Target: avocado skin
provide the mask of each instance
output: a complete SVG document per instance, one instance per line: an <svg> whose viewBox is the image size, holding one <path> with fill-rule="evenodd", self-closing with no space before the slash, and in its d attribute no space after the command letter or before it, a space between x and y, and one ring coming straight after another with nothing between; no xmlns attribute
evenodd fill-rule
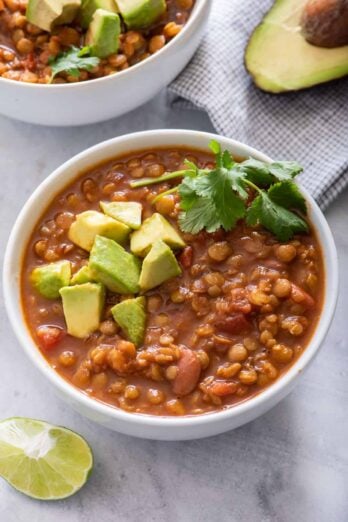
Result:
<svg viewBox="0 0 348 522"><path fill-rule="evenodd" d="M134 343L136 347L142 346L145 337L146 315L145 309L146 301L145 297L141 296L133 299L127 299L119 303L112 308L111 311L115 321L121 328L125 334L128 340Z"/></svg>
<svg viewBox="0 0 348 522"><path fill-rule="evenodd" d="M96 236L95 241L90 254L89 265L91 276L97 281L104 284L112 292L123 294L133 294L138 293L139 289L139 283L138 285L141 264L139 259L132 254L128 253L125 249L113 240L100 236Z"/></svg>
<svg viewBox="0 0 348 522"><path fill-rule="evenodd" d="M277 79L276 74L265 76L262 66L256 66L254 62L254 55L258 56L262 61L261 48L261 44L267 37L267 30L271 25L275 25L272 20L276 12L287 4L291 5L295 2L292 0L275 0L273 5L264 16L260 24L255 28L250 37L245 50L244 59L244 66L252 78L256 86L261 90L272 94L276 94L307 89L317 85L339 79L348 75L348 46L332 49L319 48L308 43L302 34L301 38L306 45L305 49L307 53L311 48L319 51L323 58L329 59L331 66L326 70L313 71L313 74L307 74L305 78L299 78L290 85L285 81L281 81ZM342 49L347 52L345 59L340 58L339 62L335 67L335 58L332 52L342 55ZM304 8L308 0L299 0L297 6L299 14L297 27L300 27L301 10L298 4L302 3ZM303 53L299 53L296 59L300 62L303 58ZM293 64L294 70L293 77L296 77L296 63ZM286 60L286 49L283 54L283 60ZM317 60L320 67L321 60Z"/></svg>

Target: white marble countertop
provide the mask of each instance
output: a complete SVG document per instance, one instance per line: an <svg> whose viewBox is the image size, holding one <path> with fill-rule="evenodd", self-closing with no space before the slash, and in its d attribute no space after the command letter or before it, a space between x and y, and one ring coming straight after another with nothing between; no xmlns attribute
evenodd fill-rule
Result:
<svg viewBox="0 0 348 522"><path fill-rule="evenodd" d="M0 480L0 522L139 522L159 521L174 522L225 522L343 522L348 520L348 408L348 359L347 338L348 278L345 268L348 264L347 208L348 196L347 190L326 213L337 241L341 270L341 293L335 318L322 351L293 393L270 412L244 427L217 437L192 442L170 443L139 440L115 433L84 418L70 409L56 396L51 386L23 354L8 323L1 295L0 400L0 417L25 416L44 419L76 430L88 439L95 453L95 469L86 487L73 497L64 501L44 503L25 498ZM163 95L136 112L120 119L93 126L65 129L36 127L0 118L0 253L1 259L10 229L20 208L34 188L58 165L76 153L93 144L126 132L159 127L213 129L203 113L169 109Z"/></svg>

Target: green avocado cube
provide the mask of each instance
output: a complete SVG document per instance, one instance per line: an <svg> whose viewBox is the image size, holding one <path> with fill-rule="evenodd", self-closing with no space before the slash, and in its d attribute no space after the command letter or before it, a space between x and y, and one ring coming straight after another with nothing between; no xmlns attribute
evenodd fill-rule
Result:
<svg viewBox="0 0 348 522"><path fill-rule="evenodd" d="M112 239L122 244L127 240L130 230L130 228L124 224L97 211L92 210L83 212L77 215L75 222L73 222L69 229L68 236L71 241L80 247L85 250L90 251L93 245L96 236L99 235Z"/></svg>
<svg viewBox="0 0 348 522"><path fill-rule="evenodd" d="M105 300L105 293L103 285L94 283L86 283L84 284L64 287L60 289L60 294L62 298L64 315L68 333L73 336L79 338L85 338L99 328Z"/></svg>
<svg viewBox="0 0 348 522"><path fill-rule="evenodd" d="M29 22L46 31L51 32L54 26L62 24L70 24L76 16L79 8L81 4L81 0L29 0L27 6L26 13L26 17Z"/></svg>
<svg viewBox="0 0 348 522"><path fill-rule="evenodd" d="M56 262L36 267L32 272L30 278L32 284L41 295L49 299L55 299L59 298L59 290L63 287L69 285L71 274L71 263L66 260Z"/></svg>
<svg viewBox="0 0 348 522"><path fill-rule="evenodd" d="M92 277L89 269L88 265L85 265L76 272L72 277L70 283L71 285L82 284L89 282L95 282Z"/></svg>
<svg viewBox="0 0 348 522"><path fill-rule="evenodd" d="M121 246L113 240L100 236L96 236L94 244L90 254L89 265L90 273L94 279L104 284L110 291L122 294L133 294L139 291L140 260L130 253L129 253Z"/></svg>
<svg viewBox="0 0 348 522"><path fill-rule="evenodd" d="M146 301L144 296L132 299L127 299L114 306L111 310L114 319L119 325L125 334L128 340L134 343L138 347L142 345L144 340L145 334L146 316L145 307Z"/></svg>
<svg viewBox="0 0 348 522"><path fill-rule="evenodd" d="M118 14L102 9L97 9L94 14L86 35L85 44L90 47L91 54L100 58L104 58L117 52L119 45L119 37L121 30L120 19Z"/></svg>
<svg viewBox="0 0 348 522"><path fill-rule="evenodd" d="M154 242L161 239L163 241L173 248L181 248L185 247L185 243L172 225L159 213L154 213L153 215L144 221L139 230L135 231L131 236L131 250L136 256L144 257L149 251Z"/></svg>
<svg viewBox="0 0 348 522"><path fill-rule="evenodd" d="M87 29L92 20L94 14L97 9L103 9L110 12L114 13L118 12L115 0L82 0L80 14L81 14L80 19L81 26L85 29Z"/></svg>
<svg viewBox="0 0 348 522"><path fill-rule="evenodd" d="M137 29L146 28L152 25L166 10L166 0L116 0L119 10L128 29Z"/></svg>
<svg viewBox="0 0 348 522"><path fill-rule="evenodd" d="M133 229L139 229L141 225L142 207L141 203L133 202L100 202L100 206L105 214L125 224Z"/></svg>
<svg viewBox="0 0 348 522"><path fill-rule="evenodd" d="M174 254L168 245L160 240L154 243L150 251L145 258L143 262L139 283L141 291L144 292L153 288L172 278L181 274L181 269Z"/></svg>

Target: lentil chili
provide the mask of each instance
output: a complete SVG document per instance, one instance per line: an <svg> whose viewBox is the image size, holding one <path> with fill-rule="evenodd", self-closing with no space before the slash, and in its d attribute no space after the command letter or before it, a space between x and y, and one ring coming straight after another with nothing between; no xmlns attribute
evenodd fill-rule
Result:
<svg viewBox="0 0 348 522"><path fill-rule="evenodd" d="M90 209L99 210L99 201L137 201L143 205L143 220L156 212L162 213L176 228L179 206L177 194L167 194L154 204L150 203L157 194L172 187L176 182L131 189L128 182L144 176L159 177L163 172L181 169L185 158L193 161L201 168L212 168L214 159L211 155L201 151L175 148L136 152L95 167L74 181L52 201L37 224L27 247L22 274L22 299L26 320L32 336L50 365L65 379L95 399L130 412L164 415L201 414L232 406L248 399L270 386L299 358L314 332L322 308L324 271L321 249L313 229L307 234L298 235L286 243L281 243L270 233L261 227L248 227L243 220L230 232L220 230L211 234L204 232L194 235L180 233L187 246L176 254L183 274L147 292L147 324L145 342L138 348L127 340L111 315L110 309L124 297L108 291L104 314L99 330L82 340L67 335L61 302L44 298L30 285L30 272L39 265L63 259L71 260L74 273L87 263L88 253L69 241L67 233L77 214Z"/></svg>
<svg viewBox="0 0 348 522"><path fill-rule="evenodd" d="M27 21L26 14L27 0L0 0L0 77L23 82L46 84L51 82L52 76L50 61L73 46L84 47L86 33L76 21L68 25L59 25L50 34ZM144 60L161 49L180 32L188 20L194 5L194 0L166 0L167 12L149 28L142 30L128 30L123 23L120 37L120 43L118 51L101 60L92 70L80 70L78 77L63 71L55 77L51 83L68 83L89 80L106 76L116 73Z"/></svg>

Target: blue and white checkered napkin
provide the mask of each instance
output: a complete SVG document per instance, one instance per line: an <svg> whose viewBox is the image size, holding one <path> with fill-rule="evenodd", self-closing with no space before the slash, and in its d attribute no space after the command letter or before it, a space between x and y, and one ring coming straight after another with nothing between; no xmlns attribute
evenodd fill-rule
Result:
<svg viewBox="0 0 348 522"><path fill-rule="evenodd" d="M175 94L174 103L183 99L206 111L217 131L261 150L275 159L296 160L306 168L301 180L323 209L327 207L348 184L348 80L344 79L304 91L278 95L267 94L257 89L244 68L244 50L252 31L272 4L271 0L214 0L208 30L198 51L189 65L170 87L170 92Z"/></svg>

